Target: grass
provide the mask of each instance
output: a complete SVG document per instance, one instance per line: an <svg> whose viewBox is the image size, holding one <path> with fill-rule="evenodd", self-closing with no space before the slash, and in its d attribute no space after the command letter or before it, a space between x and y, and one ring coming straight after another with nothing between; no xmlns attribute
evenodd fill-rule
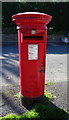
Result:
<svg viewBox="0 0 69 120"><path fill-rule="evenodd" d="M52 94L49 92L44 91L44 96L50 100L52 100L54 98ZM21 92L17 93L16 95L13 95L18 98L19 100L21 96L20 93Z"/></svg>
<svg viewBox="0 0 69 120"><path fill-rule="evenodd" d="M45 83L45 85L53 85L55 83L51 82L47 82L49 83Z"/></svg>
<svg viewBox="0 0 69 120"><path fill-rule="evenodd" d="M19 115L13 114L9 114L3 117L0 117L0 120L53 120L51 119L56 120L67 120L69 117L69 113L68 113L64 110L60 108L54 106L51 102L52 98L53 100L53 95L51 93L47 92L45 92L44 95L44 97L41 102L37 103L36 102L32 108L30 108L32 109L23 114ZM14 95L20 99L19 96L21 95L19 94Z"/></svg>
<svg viewBox="0 0 69 120"><path fill-rule="evenodd" d="M13 95L19 99L21 98L21 97L20 92L15 95Z"/></svg>
<svg viewBox="0 0 69 120"><path fill-rule="evenodd" d="M54 99L53 95L49 92L48 91L44 91L44 99L42 99L46 101L47 98L47 102L49 100L53 100ZM45 103L45 102L44 101L44 103Z"/></svg>
<svg viewBox="0 0 69 120"><path fill-rule="evenodd" d="M30 110L30 111L25 113L21 115L11 114L9 114L2 118L0 120L18 120L22 119L25 120L29 119L38 118L38 113L34 110L36 109L34 109Z"/></svg>

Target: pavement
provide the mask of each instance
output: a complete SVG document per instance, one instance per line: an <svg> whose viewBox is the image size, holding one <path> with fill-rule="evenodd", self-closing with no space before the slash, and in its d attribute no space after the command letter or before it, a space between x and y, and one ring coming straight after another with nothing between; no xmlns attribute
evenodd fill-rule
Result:
<svg viewBox="0 0 69 120"><path fill-rule="evenodd" d="M52 101L57 107L64 108L64 109L69 111L69 104L68 92L69 94L68 85L69 78L68 73L68 61L67 63L69 56L69 45L65 44L59 44L49 43L47 46L46 64L45 80L46 84L47 82L51 82L54 84L45 86L45 89L53 94L54 98L54 100ZM19 114L23 113L27 111L27 109L18 102L15 97L13 99L13 95L15 95L20 90L19 87L19 62L18 49L17 45L4 45L2 48L2 56L0 52L0 63L2 60L2 63L0 65L0 94L1 92L0 97L3 99L0 99L0 116L3 116L9 113L14 113ZM1 96L2 93L2 98ZM17 102L14 102L15 101Z"/></svg>

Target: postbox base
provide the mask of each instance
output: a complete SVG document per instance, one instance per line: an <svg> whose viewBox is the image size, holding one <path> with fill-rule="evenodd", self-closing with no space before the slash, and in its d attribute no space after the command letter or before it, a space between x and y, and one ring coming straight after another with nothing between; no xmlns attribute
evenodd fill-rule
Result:
<svg viewBox="0 0 69 120"><path fill-rule="evenodd" d="M36 103L37 103L41 102L44 96L44 95L39 96L41 97L34 98L30 98L24 97L22 94L21 96L21 104L27 108L28 109L29 109Z"/></svg>

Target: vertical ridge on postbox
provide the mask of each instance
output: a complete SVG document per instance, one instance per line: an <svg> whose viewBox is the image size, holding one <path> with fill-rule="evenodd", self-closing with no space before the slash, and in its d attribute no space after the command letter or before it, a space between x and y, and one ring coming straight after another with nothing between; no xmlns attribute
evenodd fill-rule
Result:
<svg viewBox="0 0 69 120"><path fill-rule="evenodd" d="M17 24L18 34L19 52L20 68L20 91L23 96L27 98L37 98L43 95L44 94L44 90L45 74L45 67L46 63L45 65L46 53L46 44L47 30L46 26L52 18L52 16L42 13L36 12L23 12L25 13L20 13L12 16L12 21L16 23L14 24Z"/></svg>

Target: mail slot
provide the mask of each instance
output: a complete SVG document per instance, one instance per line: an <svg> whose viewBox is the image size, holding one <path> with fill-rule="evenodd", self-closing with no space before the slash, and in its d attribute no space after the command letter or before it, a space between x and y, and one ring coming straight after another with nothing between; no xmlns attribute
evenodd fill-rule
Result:
<svg viewBox="0 0 69 120"><path fill-rule="evenodd" d="M43 36L24 36L23 39L26 40L43 40Z"/></svg>

